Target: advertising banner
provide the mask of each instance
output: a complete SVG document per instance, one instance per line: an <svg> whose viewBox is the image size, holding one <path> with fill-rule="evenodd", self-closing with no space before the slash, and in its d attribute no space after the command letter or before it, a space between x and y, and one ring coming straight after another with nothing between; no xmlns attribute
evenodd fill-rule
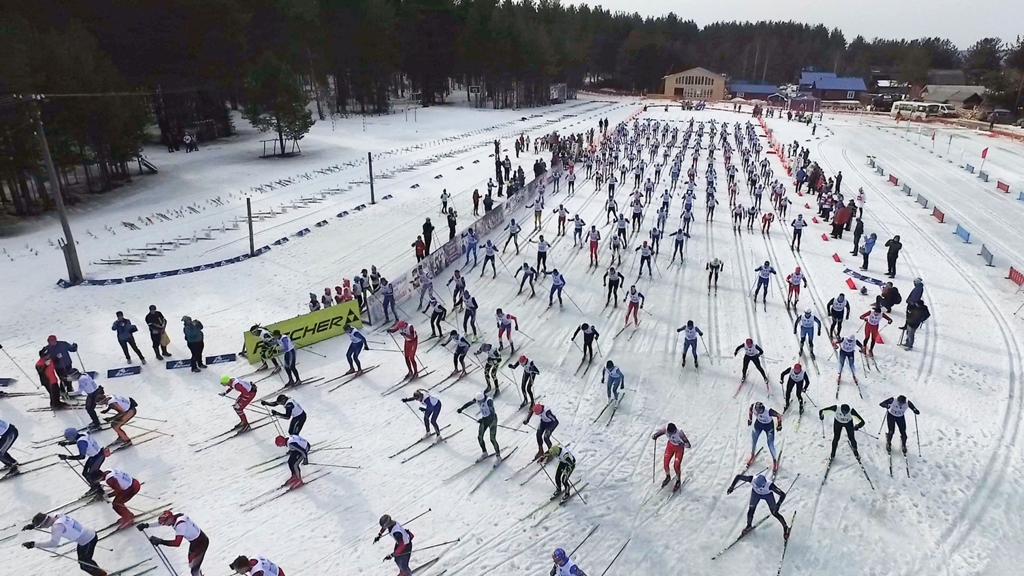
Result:
<svg viewBox="0 0 1024 576"><path fill-rule="evenodd" d="M353 300L316 311L294 318L266 326L269 331L279 330L282 334L290 337L298 349L306 346L343 334L345 325L350 324L361 328L362 322L359 312L358 303ZM247 330L244 334L245 349L250 363L262 362L263 345L259 338Z"/></svg>

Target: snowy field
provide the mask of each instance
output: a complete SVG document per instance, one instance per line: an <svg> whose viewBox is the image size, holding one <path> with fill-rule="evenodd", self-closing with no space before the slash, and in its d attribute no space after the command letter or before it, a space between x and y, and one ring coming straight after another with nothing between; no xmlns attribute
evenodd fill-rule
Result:
<svg viewBox="0 0 1024 576"><path fill-rule="evenodd" d="M387 335L371 335L393 351L364 351L362 363L381 367L334 392L311 384L293 392L310 415L302 435L315 446L352 447L312 454L310 461L349 466L261 507L251 508L253 499L287 479L285 467L258 472L249 467L283 453L268 426L202 452L196 446L237 423L229 400L217 396L219 375L250 372L243 360L194 374L155 363L144 331L147 306L155 303L168 319L174 358L188 358L178 319L186 314L205 323L206 355L238 352L244 330L304 313L309 292L318 294L373 264L388 278L406 272L416 263L410 246L427 216L446 234L438 196L447 187L463 228L471 222L471 193L493 175L492 141L499 137L513 164L531 176L534 153L515 159L512 137L585 131L607 117L612 127L641 110L640 101L583 99L558 106L520 112L433 108L373 118L318 122L296 158L259 159L261 135L237 121L240 134L188 154L152 149L146 154L161 172L73 210L71 221L87 278L118 278L227 259L249 251L245 225L232 229L251 194L254 212L271 215L255 223L256 248L288 236L291 241L249 261L186 275L112 286L60 289L55 282L66 276L55 219L32 222L0 238L0 314L4 349L33 377L27 379L4 355L0 375L19 379L8 391L36 391L32 367L49 333L79 345L85 368L102 372L124 365L111 326L117 309L141 327L137 340L150 362L139 376L99 381L110 391L137 399L141 425L163 433L106 461L145 482L134 510L166 506L187 514L211 537L203 573L218 576L238 554L266 555L289 575L395 574L390 542L370 543L384 512L401 521L432 510L411 524L416 549L455 539L455 544L413 554L412 567L439 557L424 576L548 574L553 548L573 549L594 527L598 528L573 557L592 576L598 576L629 541L607 574L766 574L779 567L783 530L771 519L713 562L712 558L743 528L749 489L725 490L750 453L747 407L756 400L782 411L779 374L797 361L797 341L776 280L765 308L748 298L755 267L768 259L783 277L800 265L811 283L800 299L826 321L825 302L844 291L858 317L875 299L847 289L844 267L858 268L850 240L821 240L831 224L811 224L799 255L789 250L790 230L776 221L769 236L731 230L723 184L715 222L706 224L700 192L685 262L669 263L671 244L666 238L653 278L636 282L647 298L640 326L620 333L626 306L605 307L601 276L609 261L604 245L597 272L567 236L555 240L556 218L548 209L542 231L553 245L547 261L566 277L566 307L547 308L545 279L534 299L516 295L518 284L499 262L497 279L468 274L468 287L480 303L481 342L496 340L492 311L499 306L519 319L517 342L541 370L534 390L562 421L554 436L574 451L582 497L534 512L553 491L544 474L512 476L537 450L515 391L521 372L503 368L503 391L496 401L502 451L519 450L484 481L487 463L448 481L478 456L475 423L454 411L485 386L479 370L442 393L441 424L462 433L406 463L390 457L422 434L422 421L393 395L382 396L406 371ZM960 130L939 130L933 154L928 135L898 132L889 120L836 115L817 127L766 119L781 144L798 140L829 175L843 171L842 191L866 190L865 232L880 237L867 275L884 279L884 240L899 233L904 245L895 282L905 298L920 275L932 315L909 352L895 346L906 307L898 305L875 353L878 368L866 371L857 357L861 397L847 373L837 394L868 421L862 431L875 436L885 415L878 402L903 393L920 409L920 449L910 420L909 477L895 449L891 477L883 440L857 434L870 485L843 440L825 485L821 483L830 446L810 404L799 422L791 409L775 442L783 451L777 484L791 489L782 513L797 514L782 574L1016 574L1024 541L1021 316L1007 268L1024 264L1024 202L1015 200L1024 181L1024 145ZM35 514L79 497L85 485L65 465L0 482L2 566L21 575L74 571L74 563L17 545L29 537L16 531ZM60 449L32 443L88 423L84 411L29 412L47 400L32 396L0 399L0 417L21 429L13 455L25 461ZM682 427L693 444L683 460L684 487L678 494L660 491L662 439L655 448L650 434L670 421ZM95 559L109 571L155 556L142 534L128 529L102 541ZM346 371L344 335L298 352L302 378L333 377ZM600 193L578 168L577 194L549 196L549 209L561 203L608 236ZM836 402L835 364L822 335L809 393L819 409ZM638 116L683 128L690 118L745 124L751 116L723 110L691 112L654 106ZM731 352L748 337L764 347L770 394L755 374L738 391L740 362ZM598 365L611 358L626 375L626 398L610 422ZM690 318L705 332L700 371L680 366L681 340L675 330ZM599 328L601 356L581 377L579 350L567 339L582 321ZM205 235L133 267L98 264L148 244ZM945 225L865 163L868 155L946 213ZM430 386L447 375L452 355L421 341L419 358L436 372L416 384ZM94 529L117 520L108 504L92 504L72 515ZM716 256L725 262L717 294L707 292L705 263ZM986 146L992 183L982 183L957 165L978 164ZM369 201L366 156L373 151L377 204L353 211ZM535 258L535 246L524 246L521 256L503 254L510 271ZM790 220L815 200L796 196L789 180ZM184 549L165 549L180 574L188 574ZM996 255L993 268L976 255L982 243ZM957 222L973 234L971 245L952 234ZM682 209L677 194L668 219L671 231ZM413 314L421 339L428 335L427 317ZM750 472L772 465L765 449ZM1011 195L995 190L995 177L1011 183ZM280 385L276 377L260 384L261 396ZM523 208L524 232L532 230L532 215ZM631 186L616 193L621 207ZM851 317L846 334L861 325Z"/></svg>

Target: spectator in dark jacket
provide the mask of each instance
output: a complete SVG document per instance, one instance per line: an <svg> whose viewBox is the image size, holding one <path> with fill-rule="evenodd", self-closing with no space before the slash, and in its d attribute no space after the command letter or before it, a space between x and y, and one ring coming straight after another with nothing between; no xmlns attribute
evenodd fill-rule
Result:
<svg viewBox="0 0 1024 576"><path fill-rule="evenodd" d="M854 233L853 240L853 251L850 253L853 255L858 255L859 242L864 230L864 225L862 220L859 216L856 220L855 226L853 232Z"/></svg>
<svg viewBox="0 0 1024 576"><path fill-rule="evenodd" d="M50 335L47 340L47 345L44 349L47 355L53 362L53 366L57 376L64 388L66 392L70 393L72 389L72 385L69 378L69 374L72 368L72 362L70 354L78 350L76 343L69 343L65 341L59 341L55 335Z"/></svg>
<svg viewBox="0 0 1024 576"><path fill-rule="evenodd" d="M912 350L915 338L916 331L921 325L925 321L930 317L930 313L926 305L920 300L908 305L905 325L901 329L905 330L905 333L902 345L906 350Z"/></svg>
<svg viewBox="0 0 1024 576"><path fill-rule="evenodd" d="M164 356L170 356L166 345L170 343L169 338L166 333L166 327L167 323L166 319L162 313L158 311L155 305L149 305L149 312L145 318L146 323L148 325L154 352L158 360L162 360L161 351Z"/></svg>
<svg viewBox="0 0 1024 576"><path fill-rule="evenodd" d="M841 239L845 227L851 219L852 215L848 206L843 206L836 211L836 212L832 222L833 226L832 229L832 238L837 239Z"/></svg>
<svg viewBox="0 0 1024 576"><path fill-rule="evenodd" d="M900 304L902 301L902 297L897 289L892 282L887 282L882 289L881 294L876 297L876 305L881 306L887 313L891 311L894 306Z"/></svg>
<svg viewBox="0 0 1024 576"><path fill-rule="evenodd" d="M887 275L891 278L895 278L896 272L896 262L898 258L899 252L902 248L899 235L894 236L884 244L888 248L887 255L888 270Z"/></svg>
<svg viewBox="0 0 1024 576"><path fill-rule="evenodd" d="M50 408L54 410L70 407L60 399L60 388L59 379L55 367L55 361L48 355L46 347L39 351L39 359L35 366L40 382L49 395L50 401Z"/></svg>
<svg viewBox="0 0 1024 576"><path fill-rule="evenodd" d="M192 372L200 372L200 369L208 367L203 362L204 339L202 323L198 320L194 320L187 316L182 317L184 336L187 345L191 353L190 364Z"/></svg>
<svg viewBox="0 0 1024 576"><path fill-rule="evenodd" d="M130 320L125 318L122 311L118 311L116 314L117 319L113 324L111 329L117 333L118 341L125 355L127 363L131 363L131 359L128 350L129 346L133 349L138 356L142 364L146 363L145 359L138 348L134 338L134 334L138 329Z"/></svg>
<svg viewBox="0 0 1024 576"><path fill-rule="evenodd" d="M915 278L913 282L915 287L911 291L906 300L908 307L908 311L911 305L922 301L923 293L923 280L920 278Z"/></svg>
<svg viewBox="0 0 1024 576"><path fill-rule="evenodd" d="M431 245L433 238L434 227L430 220L430 218L426 218L424 223L422 227L423 238L425 246L425 251L426 255L429 255L431 251Z"/></svg>

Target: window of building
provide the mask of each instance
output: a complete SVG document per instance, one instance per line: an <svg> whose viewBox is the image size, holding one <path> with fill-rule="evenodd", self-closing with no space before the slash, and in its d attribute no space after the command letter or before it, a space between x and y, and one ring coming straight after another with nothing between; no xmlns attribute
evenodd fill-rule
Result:
<svg viewBox="0 0 1024 576"><path fill-rule="evenodd" d="M856 95L855 96L855 91L848 91L847 94L846 98L847 100L851 100L855 99Z"/></svg>

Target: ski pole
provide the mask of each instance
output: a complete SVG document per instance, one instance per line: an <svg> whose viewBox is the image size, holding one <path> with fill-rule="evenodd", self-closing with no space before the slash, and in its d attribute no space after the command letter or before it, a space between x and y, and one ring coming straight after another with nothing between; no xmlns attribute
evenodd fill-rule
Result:
<svg viewBox="0 0 1024 576"><path fill-rule="evenodd" d="M522 430L517 428L513 428L500 424L496 425L500 428L506 429L517 432L529 434L531 432L524 430Z"/></svg>
<svg viewBox="0 0 1024 576"><path fill-rule="evenodd" d="M5 350L1 344L0 348L9 359L28 380L32 382L32 379L11 356L7 353L6 348ZM36 386L42 388L41 384L36 379Z"/></svg>
<svg viewBox="0 0 1024 576"><path fill-rule="evenodd" d="M565 292L565 295L575 307L579 310L581 314L585 314L582 310L575 302L567 292Z"/></svg>
<svg viewBox="0 0 1024 576"><path fill-rule="evenodd" d="M416 551L422 551L446 545L459 542L461 541L461 538L437 544L416 549ZM411 554L412 551L408 551L394 556L402 556L406 555ZM390 559L385 559L386 562Z"/></svg>
<svg viewBox="0 0 1024 576"><path fill-rule="evenodd" d="M705 349L707 355L711 360L713 364L713 358L704 340L702 335L698 336L700 337L702 344Z"/></svg>
<svg viewBox="0 0 1024 576"><path fill-rule="evenodd" d="M145 529L140 526L140 530L147 539L165 567L172 576L178 576L176 571L163 551L155 544L149 540L150 536L146 533Z"/></svg>
<svg viewBox="0 0 1024 576"><path fill-rule="evenodd" d="M84 363L84 362L81 357L77 350L75 351L77 358L78 356L79 361L83 368L83 371L88 372Z"/></svg>
<svg viewBox="0 0 1024 576"><path fill-rule="evenodd" d="M68 465L69 468L73 470L80 479L84 482L91 487L91 483L86 479L84 477L81 472L74 468L72 464L65 459L62 459L63 462ZM70 450L65 444L64 448L70 455Z"/></svg>
<svg viewBox="0 0 1024 576"><path fill-rule="evenodd" d="M323 358L327 358L327 356L306 348L298 348L298 349L303 351Z"/></svg>
<svg viewBox="0 0 1024 576"><path fill-rule="evenodd" d="M98 570L100 570L99 566L93 562L89 562L83 561L77 558L74 558L66 554L57 552L44 548L34 548L45 552L54 556L59 557L65 558L73 561L77 563L81 566L88 567Z"/></svg>
<svg viewBox="0 0 1024 576"><path fill-rule="evenodd" d="M652 483L656 483L656 475L657 453L657 445L658 441L655 439L653 447L652 458Z"/></svg>
<svg viewBox="0 0 1024 576"><path fill-rule="evenodd" d="M600 527L600 523L590 530L590 531L587 535L567 556L572 556L596 531Z"/></svg>
<svg viewBox="0 0 1024 576"><path fill-rule="evenodd" d="M333 464L323 463L316 463L310 462L306 465L313 466L318 466L331 467L351 469L361 469L361 466L353 466Z"/></svg>
<svg viewBox="0 0 1024 576"><path fill-rule="evenodd" d="M917 438L917 442L919 450L919 457L921 457L920 437L917 419L917 414L915 411L915 434Z"/></svg>
<svg viewBox="0 0 1024 576"><path fill-rule="evenodd" d="M427 508L429 509L409 520L402 523L403 526L410 524L410 523L432 511L432 508Z"/></svg>
<svg viewBox="0 0 1024 576"><path fill-rule="evenodd" d="M617 553L613 558L609 564L601 574L600 576L605 576L612 566L617 559L625 549L630 542L631 538L626 541Z"/></svg>

